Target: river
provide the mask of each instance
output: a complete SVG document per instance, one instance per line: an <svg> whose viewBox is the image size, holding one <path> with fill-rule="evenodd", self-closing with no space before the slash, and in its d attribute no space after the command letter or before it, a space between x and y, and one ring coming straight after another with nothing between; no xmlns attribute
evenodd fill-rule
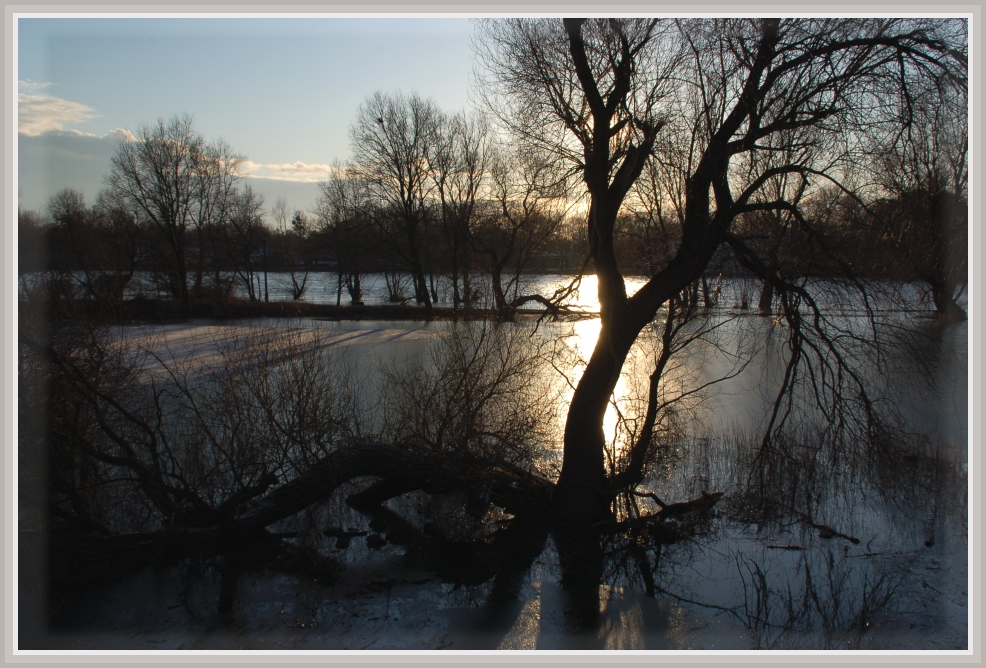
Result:
<svg viewBox="0 0 986 668"><path fill-rule="evenodd" d="M345 548L312 528L335 526L372 533L371 520L344 504L342 493L275 528L301 531L307 542L338 561L342 574L330 585L270 568L238 574L231 585L210 562L141 571L110 583L60 593L48 627L21 622L21 647L56 649L200 650L211 649L334 650L584 649L696 650L826 649L951 650L968 648L969 612L967 324L949 325L920 314L894 314L887 318L897 336L869 378L878 402L895 407L927 444L911 461L887 461L869 451L811 451L820 415L809 405L801 411L791 469L772 469L769 487L779 494L805 494L813 523L788 514L750 516L742 502L750 492L750 460L771 411L786 349L786 325L733 307L747 286L731 284L722 291L721 308L695 328L708 330L680 355L666 377L666 386L689 397L643 489L669 502L689 500L705 490L725 493L718 510L698 537L664 546L635 561L619 537L606 545L607 563L598 594L598 618L589 629L572 630L572 594L561 586L558 554L551 537L521 575L513 596L505 603L494 597L494 581L462 582L409 557L395 541L374 548L358 537ZM228 323L197 321L179 325L125 328L122 334L131 342L155 348L160 357L206 373L223 344L261 330L316 337L322 350L347 364L372 399L381 394L396 368L434 368L434 347L466 324L299 320ZM558 464L565 403L598 334L598 320L505 324L553 351L537 391L556 402L537 464L549 477ZM616 458L627 425L642 411L637 398L650 372L659 326L645 332L627 364L604 428ZM411 493L390 506L419 527L434 517L454 518L456 502ZM27 620L44 613L21 602ZM837 536L824 537L816 524L835 528ZM309 293L314 300L327 289L316 283ZM592 311L591 292L576 303ZM837 318L859 317L843 308ZM559 277L540 277L544 287Z"/></svg>

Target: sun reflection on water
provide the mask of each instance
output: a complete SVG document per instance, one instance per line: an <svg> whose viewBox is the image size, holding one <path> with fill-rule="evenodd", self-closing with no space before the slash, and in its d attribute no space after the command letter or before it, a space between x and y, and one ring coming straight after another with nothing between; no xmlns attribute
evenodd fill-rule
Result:
<svg viewBox="0 0 986 668"><path fill-rule="evenodd" d="M572 322L572 333L565 338L565 342L571 352L574 363L564 370L568 388L564 395L565 407L570 404L574 391L596 344L601 330L601 321L598 317ZM611 403L605 414L603 426L604 435L608 444L613 444L616 439L619 420L619 412L616 407L623 403L629 392L626 371L618 380L614 393L616 404ZM586 275L582 280L578 291L575 295L573 305L582 310L598 313L600 305L598 298L598 278L594 275ZM631 296L645 284L645 279L627 278L625 282L628 295ZM560 434L563 434L567 411L562 411L560 417Z"/></svg>

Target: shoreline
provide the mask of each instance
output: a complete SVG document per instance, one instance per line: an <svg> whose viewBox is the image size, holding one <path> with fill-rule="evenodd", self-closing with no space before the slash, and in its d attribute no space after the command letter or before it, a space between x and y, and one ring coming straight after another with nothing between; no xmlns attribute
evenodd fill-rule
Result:
<svg viewBox="0 0 986 668"><path fill-rule="evenodd" d="M300 302L262 302L194 303L186 308L176 301L135 299L114 303L79 300L55 310L50 305L19 301L18 307L20 320L46 312L48 321L94 320L105 323L177 323L200 319L231 320L266 318L310 318L327 321L352 321L371 320L423 322L432 321L484 320L509 320L532 317L552 316L543 309L518 309L506 314L494 308L433 307L431 318L425 318L424 307L399 304L347 305L341 306ZM599 317L598 311L564 311L556 314L558 319L581 319Z"/></svg>

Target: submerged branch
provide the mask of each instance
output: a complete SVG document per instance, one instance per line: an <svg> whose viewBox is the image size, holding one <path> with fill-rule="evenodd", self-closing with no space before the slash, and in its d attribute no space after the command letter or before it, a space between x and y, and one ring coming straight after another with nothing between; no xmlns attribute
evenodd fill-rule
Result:
<svg viewBox="0 0 986 668"><path fill-rule="evenodd" d="M342 484L358 477L375 476L396 485L405 492L417 489L433 494L446 493L462 489L483 488L489 490L489 501L516 515L532 514L548 508L553 485L548 480L514 467L493 467L482 469L471 463L451 461L447 458L393 445L374 443L363 443L335 450L296 478L275 489L239 517L239 524L244 531L260 529L287 517L327 497Z"/></svg>

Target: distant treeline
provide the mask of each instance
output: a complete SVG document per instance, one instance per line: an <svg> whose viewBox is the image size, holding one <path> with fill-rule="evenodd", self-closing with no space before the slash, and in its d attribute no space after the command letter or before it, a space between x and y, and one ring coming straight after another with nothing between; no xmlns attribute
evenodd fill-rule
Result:
<svg viewBox="0 0 986 668"><path fill-rule="evenodd" d="M778 236L776 221L762 221L762 212L742 220L744 233L790 275L843 277L850 274L862 278L925 282L954 290L967 278L967 201L948 193L917 193L875 202L869 208L832 192L811 235L793 230ZM359 277L368 273L398 274L407 270L401 251L382 223L367 217L358 230L296 210L289 225L273 226L258 197L247 188L240 211L253 214L248 222L232 217L227 225L212 225L196 231L194 244L184 248L191 277L190 295L194 301L229 300L237 280L252 301L264 299L256 276L263 271L292 272L296 280L296 299L303 295L307 273L317 271L339 273L350 298L360 301ZM122 299L124 285L139 271L153 273L161 287L170 290L171 263L162 231L108 205L103 197L90 207L78 192L67 190L53 196L44 212L19 212L19 271L69 273L82 277L84 292L97 299ZM593 268L583 264L589 243L576 232L585 227L566 217L498 268L511 288L513 276L528 273L572 273ZM656 220L651 211L637 210L621 215L615 237L626 274L647 275L664 265L675 252L676 221ZM456 273L448 237L434 224L422 244L430 271L425 276L430 286L441 276L448 280ZM489 254L471 253L469 264L458 265L459 296L455 305L466 303L462 296L476 275L491 275L496 268ZM724 247L712 261L708 275L743 276L747 274ZM812 249L821 239L833 253L815 253ZM496 224L489 224L485 230L492 241Z"/></svg>
<svg viewBox="0 0 986 668"><path fill-rule="evenodd" d="M451 307L472 306L479 296L473 285L479 274L490 282L495 308L507 311L535 301L555 308L566 295L523 295L518 292L523 273L593 273L584 186L553 156L521 144L500 141L480 115L445 114L421 98L377 94L366 100L351 128L353 162L335 165L333 177L320 184L321 195L311 211L291 211L280 198L270 206L244 182L238 170L243 159L222 142L207 144L186 115L140 128L134 140L120 142L103 190L91 205L73 189L54 194L43 211L19 212L20 272L52 272L48 295L58 294L69 273L91 300L118 301L135 271L150 272L160 288L186 307L199 302L228 303L238 281L251 302L265 298L257 274L265 270L291 272L294 299L304 296L310 271L334 271L354 303L362 300L361 277L370 272L386 274L396 303L401 275L410 276L414 301L429 313L439 300L438 282L451 285ZM774 271L788 277L848 277L925 282L940 313L954 313L967 279L967 202L964 159L951 171L921 158L933 145L912 141L908 152L872 157L869 172L884 177L867 201L832 184L807 190L803 182L779 174L772 187L791 207L755 207L736 218L731 231ZM648 162L616 219L612 243L623 274L654 275L670 262L681 244L685 204L681 175L659 159ZM746 275L730 244L721 244L704 272L706 277ZM758 306L769 312L774 290L766 283Z"/></svg>

